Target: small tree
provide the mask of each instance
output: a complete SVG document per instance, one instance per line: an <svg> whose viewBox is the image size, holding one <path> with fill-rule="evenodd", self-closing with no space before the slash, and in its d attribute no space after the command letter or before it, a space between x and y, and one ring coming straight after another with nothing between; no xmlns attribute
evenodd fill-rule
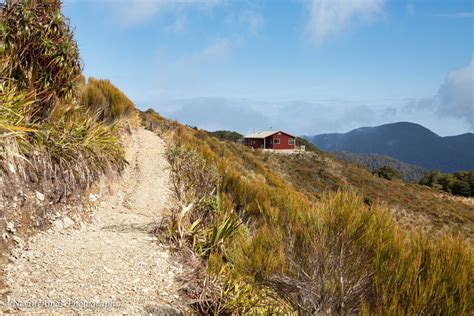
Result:
<svg viewBox="0 0 474 316"><path fill-rule="evenodd" d="M430 171L426 173L425 174L421 180L420 180L419 184L422 185L433 187L435 187L439 186L439 179L440 179L442 175L440 171Z"/></svg>
<svg viewBox="0 0 474 316"><path fill-rule="evenodd" d="M453 183L451 191L452 191L452 194L457 195L468 197L471 195L471 189L469 185L470 184L466 182L461 180L455 180Z"/></svg>
<svg viewBox="0 0 474 316"><path fill-rule="evenodd" d="M383 166L375 172L376 175L380 177L384 178L388 180L399 179L401 178L401 175L399 171L391 167L387 166Z"/></svg>

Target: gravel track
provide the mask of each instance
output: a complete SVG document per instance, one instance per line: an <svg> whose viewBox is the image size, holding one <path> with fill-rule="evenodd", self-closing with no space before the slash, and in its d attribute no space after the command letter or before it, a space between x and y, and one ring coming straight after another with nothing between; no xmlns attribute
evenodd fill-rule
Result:
<svg viewBox="0 0 474 316"><path fill-rule="evenodd" d="M169 172L168 163L164 155L166 146L162 139L150 131L139 129L133 134L126 156L130 164L124 174L123 179L112 185L114 194L104 197L90 223L82 224L79 229L66 229L43 232L34 237L20 256L6 267L6 278L9 289L8 302L13 311L44 314L81 313L143 314L152 311L164 311L165 305L180 307L179 285L174 278L183 271L181 265L171 258L166 248L157 241L156 237L148 233L155 223L160 221L169 200Z"/></svg>

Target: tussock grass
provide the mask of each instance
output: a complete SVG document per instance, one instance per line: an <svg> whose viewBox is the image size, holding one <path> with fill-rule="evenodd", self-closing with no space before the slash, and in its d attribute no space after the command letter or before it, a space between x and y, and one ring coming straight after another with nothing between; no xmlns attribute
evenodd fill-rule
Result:
<svg viewBox="0 0 474 316"><path fill-rule="evenodd" d="M20 91L6 80L0 87L0 171L12 177L18 177L22 181L54 180L63 183L62 187L68 192L88 186L108 170L120 170L125 166L124 154L119 142L117 132L118 121L111 123L106 123L99 118L99 114L92 111L73 104L65 106L57 107L48 120L43 119L34 115L36 101L34 93Z"/></svg>
<svg viewBox="0 0 474 316"><path fill-rule="evenodd" d="M81 105L85 108L91 109L94 112L99 114L102 120L114 121L124 116L131 116L135 111L135 107L132 101L128 99L129 98L108 80L98 80L91 77L85 86L81 98Z"/></svg>
<svg viewBox="0 0 474 316"><path fill-rule="evenodd" d="M28 109L35 99L29 99L25 93L19 92L4 85L2 89L0 109L0 148L1 152L0 161L0 171L12 177L19 177L19 180L26 181L53 180L63 182L63 187L69 192L88 186L108 170L120 170L125 165L124 154L119 142L113 125L105 124L98 119L98 115L92 112L78 108L71 107L57 119L45 121L37 119L28 119Z"/></svg>
<svg viewBox="0 0 474 316"><path fill-rule="evenodd" d="M196 303L201 309L232 313L265 313L274 312L308 314L322 313L429 314L444 314L451 315L468 314L473 311L474 293L470 282L474 276L474 260L472 247L460 238L444 235L433 238L419 231L402 229L395 223L386 207L374 200L369 202L352 188L337 188L332 192L322 192L315 196L299 191L296 182L286 182L272 163L273 158L230 142L221 142L205 133L167 122L161 118L155 120L158 129L162 121L170 141L178 146L183 153L190 152L199 156L203 163L216 169L221 179L218 189L218 205L211 203L210 209L197 211L207 221L199 222L189 221L185 228L212 231L222 229L224 221L221 214L232 216L241 224L233 229L231 234L224 234L218 246L207 247L203 257L207 263L209 286L205 286L201 298ZM204 235L204 239L212 246L212 235ZM235 290L225 284L236 285L246 291ZM200 248L193 247L194 251L199 252Z"/></svg>
<svg viewBox="0 0 474 316"><path fill-rule="evenodd" d="M124 153L116 134L113 126L105 124L97 119L97 114L87 112L85 113L79 113L74 111L60 120L56 121L54 125L44 125L41 130L35 133L34 140L38 148L49 156L51 167L62 171L63 176L72 184L84 184L87 186L97 179L101 175L110 170L120 170L125 166Z"/></svg>

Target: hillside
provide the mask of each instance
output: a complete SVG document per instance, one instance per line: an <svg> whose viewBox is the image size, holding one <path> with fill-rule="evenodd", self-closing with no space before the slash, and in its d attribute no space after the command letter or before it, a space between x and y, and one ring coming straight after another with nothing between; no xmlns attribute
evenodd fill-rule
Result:
<svg viewBox="0 0 474 316"><path fill-rule="evenodd" d="M411 229L417 227L432 234L438 234L442 231L449 231L454 235L460 233L473 242L474 232L474 201L455 197L438 190L397 180L389 181L375 176L368 170L350 162L335 159L323 154L324 155L270 156L261 158L266 160L270 168L274 168L297 189L318 199L325 193L347 187L352 188L365 198L366 203L381 203L387 206L400 226Z"/></svg>
<svg viewBox="0 0 474 316"><path fill-rule="evenodd" d="M457 198L434 189L400 181L390 181L374 176L367 170L351 163L340 161L326 154L310 152L296 155L279 155L252 150L232 141L223 141L211 136L205 131L189 128L161 117L158 113L149 110L141 116L147 127L152 128L172 146L168 154L172 172L173 194L178 202L168 222L160 230L163 237L176 248L190 250L201 259L207 273L199 269L195 271L197 286L188 292L200 302L192 307L202 313L287 313L294 311L309 313L332 310L357 312L363 307L372 310L385 311L389 309L419 312L427 307L433 313L450 310L452 305L437 295L443 292L439 288L453 285L435 277L437 267L443 267L442 275L450 274L457 279L456 287L466 283L460 273L465 270L448 258L471 258L463 262L472 268L472 238L474 233L474 204L472 200ZM331 287L332 282L338 282L343 274L349 288ZM453 298L457 306L464 306L466 311L473 308L472 304ZM339 305L342 294L347 292L346 308ZM369 303L361 303L359 299L362 292L365 298L370 297ZM472 298L474 293L463 286L463 293ZM353 284L365 284L354 289ZM327 300L319 295L326 293ZM315 280L327 280L321 283Z"/></svg>
<svg viewBox="0 0 474 316"><path fill-rule="evenodd" d="M385 166L388 166L400 172L404 180L414 182L419 182L428 171L427 169L410 164L408 164L387 156L376 154L356 154L343 151L345 152L334 152L331 154L339 159L355 163L364 167L368 169L373 172Z"/></svg>
<svg viewBox="0 0 474 316"><path fill-rule="evenodd" d="M306 136L309 140L322 150L327 151L345 151L360 154L378 154L388 156L409 164L413 164L426 169L438 170L451 173L462 170L474 170L474 134L470 133L456 136L442 137L420 125L407 122L398 122L400 123L387 124L374 127L364 127L353 130L347 133L322 134L313 136Z"/></svg>

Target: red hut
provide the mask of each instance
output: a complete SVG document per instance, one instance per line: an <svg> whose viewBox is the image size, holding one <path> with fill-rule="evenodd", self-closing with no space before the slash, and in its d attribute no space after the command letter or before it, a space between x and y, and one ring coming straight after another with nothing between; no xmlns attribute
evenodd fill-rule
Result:
<svg viewBox="0 0 474 316"><path fill-rule="evenodd" d="M264 131L244 136L244 144L255 149L261 149L284 150L296 150L296 137L292 135L282 131Z"/></svg>

